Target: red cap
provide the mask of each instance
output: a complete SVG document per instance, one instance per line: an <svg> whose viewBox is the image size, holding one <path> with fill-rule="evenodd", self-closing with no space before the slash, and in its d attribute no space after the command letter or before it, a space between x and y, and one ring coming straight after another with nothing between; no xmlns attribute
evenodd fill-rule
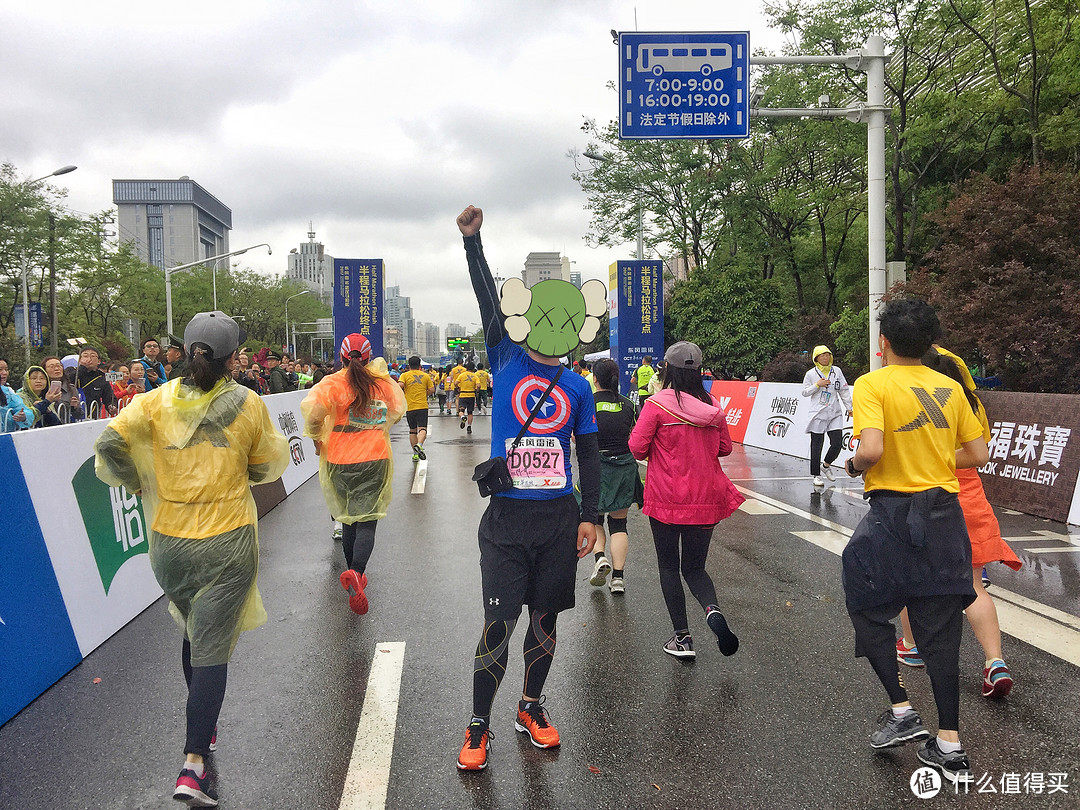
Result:
<svg viewBox="0 0 1080 810"><path fill-rule="evenodd" d="M360 352L360 359L367 361L371 358L372 348L369 340L365 337L357 333L351 333L344 338L341 344L340 351L342 362L347 364L351 352Z"/></svg>

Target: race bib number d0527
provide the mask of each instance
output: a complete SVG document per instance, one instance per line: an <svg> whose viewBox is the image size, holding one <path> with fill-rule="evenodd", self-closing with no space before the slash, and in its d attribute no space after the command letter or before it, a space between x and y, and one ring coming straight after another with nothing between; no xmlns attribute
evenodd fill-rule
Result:
<svg viewBox="0 0 1080 810"><path fill-rule="evenodd" d="M557 490L565 488L567 482L565 470L563 449L559 440L553 437L534 437L528 436L522 438L516 449L511 450L513 439L506 439L507 466L515 488L522 489L548 489Z"/></svg>

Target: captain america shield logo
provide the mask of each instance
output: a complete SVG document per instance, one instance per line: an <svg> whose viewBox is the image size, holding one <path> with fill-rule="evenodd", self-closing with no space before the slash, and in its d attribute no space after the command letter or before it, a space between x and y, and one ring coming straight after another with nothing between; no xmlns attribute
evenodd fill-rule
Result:
<svg viewBox="0 0 1080 810"><path fill-rule="evenodd" d="M547 397L530 427L530 432L543 434L559 431L569 423L571 409L570 404L565 394L560 387L556 386ZM520 423L524 424L536 403L550 384L549 380L535 376L527 376L516 385L512 395L512 403L515 415Z"/></svg>

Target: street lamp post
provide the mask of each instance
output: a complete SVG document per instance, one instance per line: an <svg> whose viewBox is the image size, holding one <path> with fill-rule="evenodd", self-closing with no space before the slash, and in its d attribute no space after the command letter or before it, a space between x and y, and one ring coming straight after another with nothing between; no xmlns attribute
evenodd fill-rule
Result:
<svg viewBox="0 0 1080 810"><path fill-rule="evenodd" d="M288 302L295 298L307 294L311 294L312 290L305 290L287 298L285 302L285 339L287 344L290 344L288 311ZM295 342L295 336L292 341Z"/></svg>
<svg viewBox="0 0 1080 810"><path fill-rule="evenodd" d="M639 193L637 201L637 257L638 261L644 261L643 228L643 209ZM585 157L595 161L604 162L617 162L613 158L594 150L586 150L583 154Z"/></svg>
<svg viewBox="0 0 1080 810"><path fill-rule="evenodd" d="M25 346L25 364L29 367L31 353L30 349L31 343L29 310L30 306L28 286L28 261L24 252L21 263L21 289L23 301L22 321ZM29 181L23 185L28 190L51 177L70 173L78 168L74 165L66 165L45 176ZM54 304L53 323L53 329L56 329L55 306Z"/></svg>
<svg viewBox="0 0 1080 810"><path fill-rule="evenodd" d="M267 247L268 255L272 255L272 249L266 242L245 248L205 258L201 260L164 269L166 289L166 301L168 333L173 335L173 315L171 278L173 274L225 258L245 253L250 250L260 247ZM216 309L216 288L214 304Z"/></svg>

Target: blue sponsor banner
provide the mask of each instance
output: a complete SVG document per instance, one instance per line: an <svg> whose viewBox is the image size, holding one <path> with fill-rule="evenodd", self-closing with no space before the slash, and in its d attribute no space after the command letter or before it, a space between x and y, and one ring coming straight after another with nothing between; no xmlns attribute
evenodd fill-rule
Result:
<svg viewBox="0 0 1080 810"><path fill-rule="evenodd" d="M31 302L29 312L29 325L31 336L31 346L39 347L43 346L42 329L42 306L40 302ZM25 339L23 327L23 304L16 304L14 310L16 336L20 341Z"/></svg>
<svg viewBox="0 0 1080 810"><path fill-rule="evenodd" d="M68 615L11 437L0 435L0 499L4 506L4 525L2 535L3 562L0 566L0 725L7 721L79 663L82 658Z"/></svg>
<svg viewBox="0 0 1080 810"><path fill-rule="evenodd" d="M382 356L384 352L383 332L384 324L384 265L382 259L334 259L334 296L333 313L335 341L335 360L337 356L337 349L345 336L354 332L366 336L371 343L373 357Z"/></svg>
<svg viewBox="0 0 1080 810"><path fill-rule="evenodd" d="M632 392L631 376L646 355L652 356L654 365L663 355L664 346L663 325L663 286L662 263L658 260L643 261L618 261L609 267L609 333L610 356L618 363L620 370L620 391L627 396Z"/></svg>
<svg viewBox="0 0 1080 810"><path fill-rule="evenodd" d="M745 138L749 137L749 33L742 32L646 33L627 32L619 34L619 54L620 139L690 139Z"/></svg>

